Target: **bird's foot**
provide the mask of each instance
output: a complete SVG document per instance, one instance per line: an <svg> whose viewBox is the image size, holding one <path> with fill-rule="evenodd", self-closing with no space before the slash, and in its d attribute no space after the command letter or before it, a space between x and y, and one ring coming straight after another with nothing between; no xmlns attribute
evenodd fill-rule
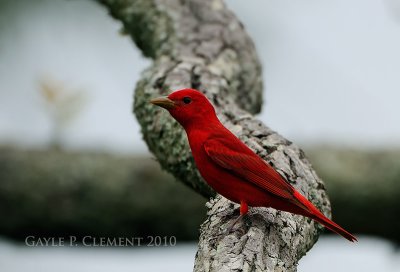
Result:
<svg viewBox="0 0 400 272"><path fill-rule="evenodd" d="M238 222L241 221L242 221L242 219L244 216L244 214L242 214L238 216L228 227L228 228L224 231L229 234L233 232L234 229L233 229Z"/></svg>
<svg viewBox="0 0 400 272"><path fill-rule="evenodd" d="M210 238L209 240L217 240L222 236L228 235L236 231L236 230L240 230L241 234L243 235L245 231L243 228L234 228L239 222L243 223L244 214L241 214L243 215L238 216L234 221L230 223L226 229L222 230L218 233Z"/></svg>

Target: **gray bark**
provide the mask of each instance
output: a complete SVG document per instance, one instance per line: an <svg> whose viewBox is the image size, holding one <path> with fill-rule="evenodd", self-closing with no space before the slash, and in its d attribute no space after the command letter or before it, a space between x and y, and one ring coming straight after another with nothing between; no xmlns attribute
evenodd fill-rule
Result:
<svg viewBox="0 0 400 272"><path fill-rule="evenodd" d="M253 43L236 17L227 9L222 1L216 0L211 1L197 0L184 1L174 0L100 0L110 11L111 15L123 23L125 32L129 33L144 54L154 59L153 65L143 73L135 91L134 111L141 126L145 141L162 166L183 182L201 194L208 196L213 195L212 191L201 178L196 169L188 146L185 133L173 119L164 111L156 108L148 103L150 98L167 94L172 90L190 87L202 90L214 105L220 120L254 151L271 164L292 184L326 214L330 216L330 205L322 182L317 176L301 150L296 146L266 126L251 115L260 112L262 91L261 76L261 69ZM193 271L295 271L298 260L310 249L317 240L320 226L309 219L268 208L253 209L246 224L233 234L211 239L231 222L237 215L236 210L237 206L218 195L208 206L208 218L202 226L198 250Z"/></svg>

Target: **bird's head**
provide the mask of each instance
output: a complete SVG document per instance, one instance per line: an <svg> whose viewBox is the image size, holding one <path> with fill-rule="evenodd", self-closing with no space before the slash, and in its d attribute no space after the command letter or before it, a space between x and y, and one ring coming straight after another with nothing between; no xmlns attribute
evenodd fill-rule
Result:
<svg viewBox="0 0 400 272"><path fill-rule="evenodd" d="M153 98L150 102L155 105L162 107L168 110L173 117L185 128L194 123L201 125L205 122L212 122L216 117L214 108L210 102L202 92L192 89L181 89L173 92L166 97Z"/></svg>

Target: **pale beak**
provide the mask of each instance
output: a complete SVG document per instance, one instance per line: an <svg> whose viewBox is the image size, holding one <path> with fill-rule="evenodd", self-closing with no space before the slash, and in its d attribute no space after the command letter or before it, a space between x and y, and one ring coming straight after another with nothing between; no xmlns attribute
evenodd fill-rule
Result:
<svg viewBox="0 0 400 272"><path fill-rule="evenodd" d="M151 103L155 105L159 106L168 110L174 108L176 106L175 102L170 99L167 97L160 97L152 99L151 98L150 103Z"/></svg>

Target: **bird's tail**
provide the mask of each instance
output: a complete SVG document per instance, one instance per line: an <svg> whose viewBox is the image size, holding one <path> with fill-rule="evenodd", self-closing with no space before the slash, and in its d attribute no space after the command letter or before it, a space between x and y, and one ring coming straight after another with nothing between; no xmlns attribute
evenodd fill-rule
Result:
<svg viewBox="0 0 400 272"><path fill-rule="evenodd" d="M307 208L307 212L308 212L307 216L315 220L323 225L330 230L342 236L348 240L352 242L358 241L357 240L357 238L337 224L328 218L317 209L314 205L298 192L296 190L294 193L294 197L303 205Z"/></svg>

